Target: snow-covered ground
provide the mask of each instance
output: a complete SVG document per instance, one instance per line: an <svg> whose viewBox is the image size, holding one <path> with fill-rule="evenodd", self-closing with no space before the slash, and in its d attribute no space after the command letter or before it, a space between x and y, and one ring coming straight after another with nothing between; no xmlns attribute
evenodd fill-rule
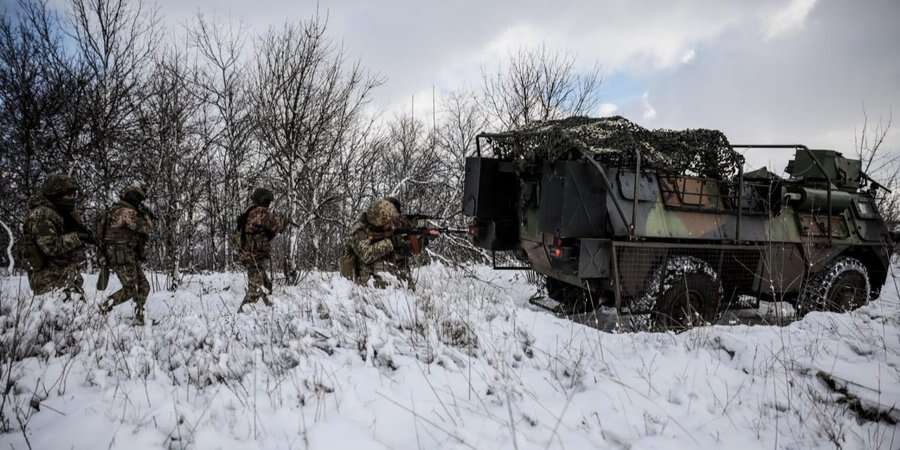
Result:
<svg viewBox="0 0 900 450"><path fill-rule="evenodd" d="M246 284L241 274L191 275L177 292L154 291L148 302L148 317L157 323L139 329L131 326L131 304L121 306L106 318L95 312L100 295L89 289L89 304L64 304L54 296L31 298L24 278L0 278L0 365L7 394L3 399L0 448L159 448L430 449L439 448L514 449L582 448L661 449L725 448L730 449L900 449L900 415L890 407L900 404L900 307L895 282L889 281L880 299L851 314L815 313L786 326L715 325L681 333L606 333L526 306L535 289L519 274L480 268L461 270L434 265L418 270L418 290L358 288L331 273L310 273L298 287L276 287L273 305L235 314ZM93 286L95 278L87 275L85 286Z"/></svg>

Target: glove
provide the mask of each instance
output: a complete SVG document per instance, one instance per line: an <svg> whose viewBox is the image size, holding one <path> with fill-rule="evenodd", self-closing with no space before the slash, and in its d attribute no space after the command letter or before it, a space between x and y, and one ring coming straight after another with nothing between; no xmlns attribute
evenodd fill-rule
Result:
<svg viewBox="0 0 900 450"><path fill-rule="evenodd" d="M391 237L391 241L394 251L397 256L405 257L411 255L410 240L405 236L399 235L395 235Z"/></svg>
<svg viewBox="0 0 900 450"><path fill-rule="evenodd" d="M439 229L427 229L427 231L422 237L422 245L423 249L435 238L441 235Z"/></svg>
<svg viewBox="0 0 900 450"><path fill-rule="evenodd" d="M78 233L73 232L67 233L62 236L62 243L64 248L70 251L80 248L84 245L79 237Z"/></svg>

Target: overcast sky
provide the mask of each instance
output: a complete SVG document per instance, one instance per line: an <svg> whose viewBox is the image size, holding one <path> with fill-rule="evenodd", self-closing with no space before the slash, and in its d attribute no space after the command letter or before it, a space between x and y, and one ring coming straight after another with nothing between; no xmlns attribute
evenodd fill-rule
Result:
<svg viewBox="0 0 900 450"><path fill-rule="evenodd" d="M864 108L871 120L886 119L900 104L900 0L846 1L831 0L681 1L447 1L435 2L423 0L379 1L358 0L309 2L291 0L159 0L160 10L169 26L176 27L197 14L240 21L251 35L286 21L309 17L317 8L328 15L331 35L343 43L348 53L387 80L375 97L375 107L387 111L409 108L414 96L417 113L430 114L432 85L440 93L479 85L482 69L495 69L504 57L517 48L540 45L573 54L584 70L599 63L604 79L597 115L621 114L647 127L701 127L722 129L733 143L797 143L851 151L855 131L861 127ZM888 142L890 149L900 148L900 116Z"/></svg>

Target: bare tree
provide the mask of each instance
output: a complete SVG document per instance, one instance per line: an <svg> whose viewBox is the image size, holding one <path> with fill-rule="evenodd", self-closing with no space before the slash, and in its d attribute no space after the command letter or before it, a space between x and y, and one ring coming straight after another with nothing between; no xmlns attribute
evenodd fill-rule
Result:
<svg viewBox="0 0 900 450"><path fill-rule="evenodd" d="M234 226L233 222L243 207L241 201L252 187L250 183L258 176L260 160L254 140L251 103L246 66L242 58L245 47L242 29L228 24L222 27L199 15L194 25L189 31L191 42L199 57L200 67L194 90L203 100L201 131L206 149L205 165L208 176L206 180L206 211L208 234L206 244L207 267L214 267L220 270L233 265L233 253L229 246L229 236Z"/></svg>
<svg viewBox="0 0 900 450"><path fill-rule="evenodd" d="M5 15L0 22L0 106L0 124L4 132L0 135L3 149L0 155L0 170L5 181L0 189L4 201L0 203L4 217L16 217L13 213L22 210L24 201L34 190L43 154L39 140L42 133L42 119L48 112L48 92L41 87L42 76L38 60L38 37L22 24L15 24Z"/></svg>
<svg viewBox="0 0 900 450"><path fill-rule="evenodd" d="M206 191L204 182L208 177L204 171L206 155L198 124L203 100L192 93L197 68L187 62L184 54L173 50L160 56L144 88L144 99L136 113L140 127L137 156L142 177L151 193L150 198L157 216L156 225L159 238L159 261L167 273L167 288L174 290L178 285L182 267L192 268L198 226L203 216L200 205Z"/></svg>
<svg viewBox="0 0 900 450"><path fill-rule="evenodd" d="M79 86L84 81L73 67L72 61L64 57L55 17L42 2L21 1L19 13L15 20L5 16L0 19L0 131L0 146L4 151L0 152L0 168L4 181L0 187L0 213L13 219L13 228L18 229L18 220L27 200L34 192L45 174L66 169L76 156L67 151L78 138L79 126L71 126L74 116L71 106L78 102Z"/></svg>
<svg viewBox="0 0 900 450"><path fill-rule="evenodd" d="M138 0L70 0L64 22L45 0L20 0L20 15L0 19L0 147L0 174L7 183L0 185L0 211L11 217L21 217L28 197L49 172L65 170L79 178L88 208L105 208L119 188L133 181L146 181L151 192L149 201L159 215L150 266L167 271L170 289L176 287L181 273L197 269L221 270L234 266L229 239L249 193L259 184L276 190L276 206L296 224L276 246L275 261L283 261L286 274L301 269L332 267L343 248L346 231L372 201L387 194L402 198L408 211L434 215L456 226L465 226L461 205L465 158L474 151L476 134L487 128L516 128L538 121L591 112L597 102L598 70L578 71L573 57L541 48L516 52L495 74L484 73L480 93L450 93L430 121L405 113L382 119L365 108L380 79L369 74L327 34L327 21L318 16L272 29L256 40L251 57L250 41L240 27L218 24L199 15L187 31L187 49L160 40L156 11ZM471 246L437 243L429 249L464 261L480 256Z"/></svg>
<svg viewBox="0 0 900 450"><path fill-rule="evenodd" d="M441 172L443 168L430 126L410 115L397 115L387 123L387 132L379 146L378 157L379 177L373 179L375 190L385 195L392 195L402 200L407 210L425 213L433 203L429 201L434 199L435 193L444 187L445 179Z"/></svg>
<svg viewBox="0 0 900 450"><path fill-rule="evenodd" d="M477 97L473 93L463 92L453 92L447 96L443 104L443 111L439 134L439 141L447 155L441 160L445 167L445 171L449 177L447 190L452 193L458 195L460 205L464 179L465 157L474 155L476 148L476 136L490 125L485 111L480 108Z"/></svg>
<svg viewBox="0 0 900 450"><path fill-rule="evenodd" d="M255 77L253 83L255 130L273 170L274 180L285 194L288 216L298 225L289 232L287 245L289 261L293 264L299 260L299 250L305 251L303 261L306 266L321 267L323 263L323 237L334 235L333 225L326 222L322 212L339 205L341 188L344 183L341 162L349 141L362 124L362 108L368 101L371 92L381 81L365 74L359 63L348 63L341 48L337 47L326 35L326 22L317 16L298 24L286 24L278 30L271 30L262 38L257 49Z"/></svg>
<svg viewBox="0 0 900 450"><path fill-rule="evenodd" d="M80 177L90 184L87 190L98 195L97 201L102 204L124 176L133 169L134 159L130 148L137 137L137 109L143 100L142 84L147 75L145 68L152 67L152 58L156 49L158 26L156 10L145 8L141 1L113 0L70 0L70 37L77 49L78 59L89 77L84 95L76 113L86 121L81 138L83 145L77 167Z"/></svg>
<svg viewBox="0 0 900 450"><path fill-rule="evenodd" d="M536 121L557 119L570 115L584 115L594 110L598 102L597 91L601 83L599 68L595 66L584 73L577 71L574 56L553 52L542 46L535 49L522 49L510 56L505 67L501 67L492 73L482 70L482 108L496 121L496 125L504 129L522 128Z"/></svg>
<svg viewBox="0 0 900 450"><path fill-rule="evenodd" d="M875 125L870 125L868 114L863 110L863 126L854 134L854 145L857 156L860 160L864 172L888 189L895 191L900 185L900 153L887 151L884 145L892 127L892 113L885 119L880 119ZM878 209L888 224L894 226L900 223L900 199L895 193L879 190L876 200Z"/></svg>

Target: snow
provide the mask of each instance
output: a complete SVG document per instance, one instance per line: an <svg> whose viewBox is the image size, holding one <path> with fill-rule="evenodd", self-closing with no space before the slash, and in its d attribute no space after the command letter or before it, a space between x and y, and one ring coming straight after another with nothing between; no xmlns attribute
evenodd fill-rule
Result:
<svg viewBox="0 0 900 450"><path fill-rule="evenodd" d="M69 304L52 295L31 297L24 277L0 277L0 373L11 392L3 406L1 448L208 448L415 449L424 448L545 449L550 448L683 449L687 448L780 449L881 449L900 449L899 425L862 418L845 396L821 380L830 376L865 407L887 413L900 399L900 303L894 281L890 279L880 299L850 314L814 313L786 326L713 325L680 333L609 333L556 317L527 304L535 289L520 274L477 267L463 270L434 265L417 269L418 285L415 294L397 285L384 290L357 287L332 273L308 273L297 287L276 286L273 307L253 307L243 315L235 313L246 288L243 274L190 275L176 292L155 291L148 300L147 327L131 327L131 306L123 304L105 318L95 311L104 294L90 290L97 278L86 274L89 302ZM114 277L106 294L118 287Z"/></svg>

